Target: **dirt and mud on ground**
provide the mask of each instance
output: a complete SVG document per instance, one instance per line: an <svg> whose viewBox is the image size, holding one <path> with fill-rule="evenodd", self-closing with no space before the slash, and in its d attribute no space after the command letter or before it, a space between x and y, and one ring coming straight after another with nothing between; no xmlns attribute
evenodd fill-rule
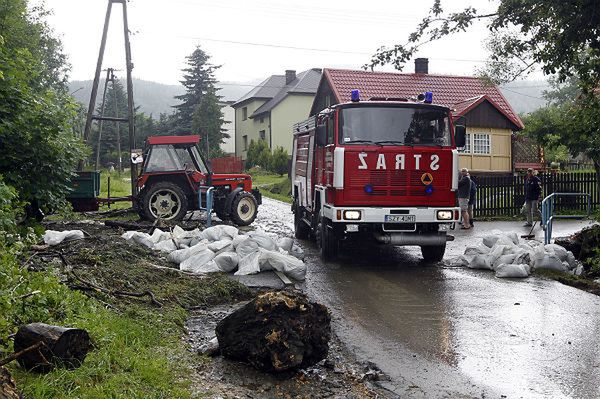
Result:
<svg viewBox="0 0 600 399"><path fill-rule="evenodd" d="M121 239L123 229L104 226L102 219L91 220L72 222L53 221L47 224L46 229L61 230L81 229L87 234L84 240L67 242L47 249L40 248L29 259L28 268L35 270L52 270L70 287L94 297L114 311L122 313L141 306L152 311L158 317L165 317L165 309L177 309L188 314L185 330L173 331L181 334L182 345L186 347L192 360L189 377L194 394L200 397L219 398L362 398L396 397L375 383L388 378L375 366L367 362L360 364L333 334L328 358L310 369L276 375L264 374L245 364L228 360L220 356L211 358L197 354L199 347L215 336L214 331L216 324L232 310L242 305L261 289L249 289L228 276L221 274L199 276L180 272L161 254ZM268 217L259 217L256 225L274 237L292 236L292 226L272 219L272 214ZM269 209L268 205L261 210L261 216L281 209ZM140 294L139 298L129 294Z"/></svg>

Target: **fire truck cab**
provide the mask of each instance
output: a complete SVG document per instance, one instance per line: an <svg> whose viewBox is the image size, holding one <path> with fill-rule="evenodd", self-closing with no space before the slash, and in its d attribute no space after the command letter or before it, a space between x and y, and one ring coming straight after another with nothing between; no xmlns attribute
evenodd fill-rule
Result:
<svg viewBox="0 0 600 399"><path fill-rule="evenodd" d="M447 233L461 217L456 203L456 193L458 186L458 147L464 147L466 127L453 125L450 108L432 104L431 92L421 95L415 100L378 98L360 102L360 94L354 89L351 102L330 106L313 117L294 125L292 180L293 210L296 237L302 239L313 236L316 240L323 258L334 258L338 253L341 241L372 239L382 244L420 246L425 261L440 261L443 257L447 242L455 238Z"/></svg>

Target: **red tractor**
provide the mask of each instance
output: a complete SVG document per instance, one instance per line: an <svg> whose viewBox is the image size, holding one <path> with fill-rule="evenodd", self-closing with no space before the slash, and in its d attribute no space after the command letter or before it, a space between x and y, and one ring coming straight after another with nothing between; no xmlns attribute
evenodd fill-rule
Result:
<svg viewBox="0 0 600 399"><path fill-rule="evenodd" d="M261 204L261 193L256 189L252 189L251 176L246 174L213 174L201 155L197 146L201 138L195 134L187 136L156 136L147 138L147 146L144 151L141 173L137 180L138 194L137 199L139 211L143 218L150 220L181 220L188 211L206 209L208 188L212 187L213 209L221 220L232 220L236 225L245 226L251 224L257 216L258 205Z"/></svg>

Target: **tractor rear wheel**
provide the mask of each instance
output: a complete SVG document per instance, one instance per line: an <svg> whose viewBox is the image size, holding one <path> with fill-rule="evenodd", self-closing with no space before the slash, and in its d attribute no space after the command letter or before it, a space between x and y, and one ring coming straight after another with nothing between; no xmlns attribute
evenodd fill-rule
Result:
<svg viewBox="0 0 600 399"><path fill-rule="evenodd" d="M232 203L230 214L231 219L237 226L246 226L251 224L256 218L258 210L258 205L256 199L251 193L242 191L236 195Z"/></svg>
<svg viewBox="0 0 600 399"><path fill-rule="evenodd" d="M146 189L142 202L142 210L146 219L153 221L157 219L168 221L177 221L183 219L187 212L188 204L187 197L182 188L175 184L170 182L159 182Z"/></svg>

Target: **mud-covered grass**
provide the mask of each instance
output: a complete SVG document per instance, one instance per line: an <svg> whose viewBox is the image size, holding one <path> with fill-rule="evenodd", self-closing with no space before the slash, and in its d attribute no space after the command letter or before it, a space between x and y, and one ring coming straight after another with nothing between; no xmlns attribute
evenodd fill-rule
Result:
<svg viewBox="0 0 600 399"><path fill-rule="evenodd" d="M553 279L562 283L588 292L600 296L600 284L590 279L583 276L576 276L571 274L553 270L542 269L538 269L533 273L539 276L542 276Z"/></svg>
<svg viewBox="0 0 600 399"><path fill-rule="evenodd" d="M192 398L191 382L194 377L196 365L203 360L182 343L181 337L185 335L185 322L188 316L187 309L248 299L251 293L244 287L224 276L219 275L203 278L187 275L169 267L164 257L143 247L127 243L119 237L119 231L95 224L76 224L52 225L53 230L82 229L92 236L83 240L65 243L38 253L31 252L21 257L22 268L14 267L20 275L14 278L22 283L16 296L38 288L43 292L27 299L26 313L20 311L20 304L14 304L13 325L37 321L87 329L95 345L82 366L75 370L58 369L46 375L26 372L13 362L9 367L26 398ZM112 294L115 290L133 293L151 291L161 306L151 302L148 296L138 298Z"/></svg>

